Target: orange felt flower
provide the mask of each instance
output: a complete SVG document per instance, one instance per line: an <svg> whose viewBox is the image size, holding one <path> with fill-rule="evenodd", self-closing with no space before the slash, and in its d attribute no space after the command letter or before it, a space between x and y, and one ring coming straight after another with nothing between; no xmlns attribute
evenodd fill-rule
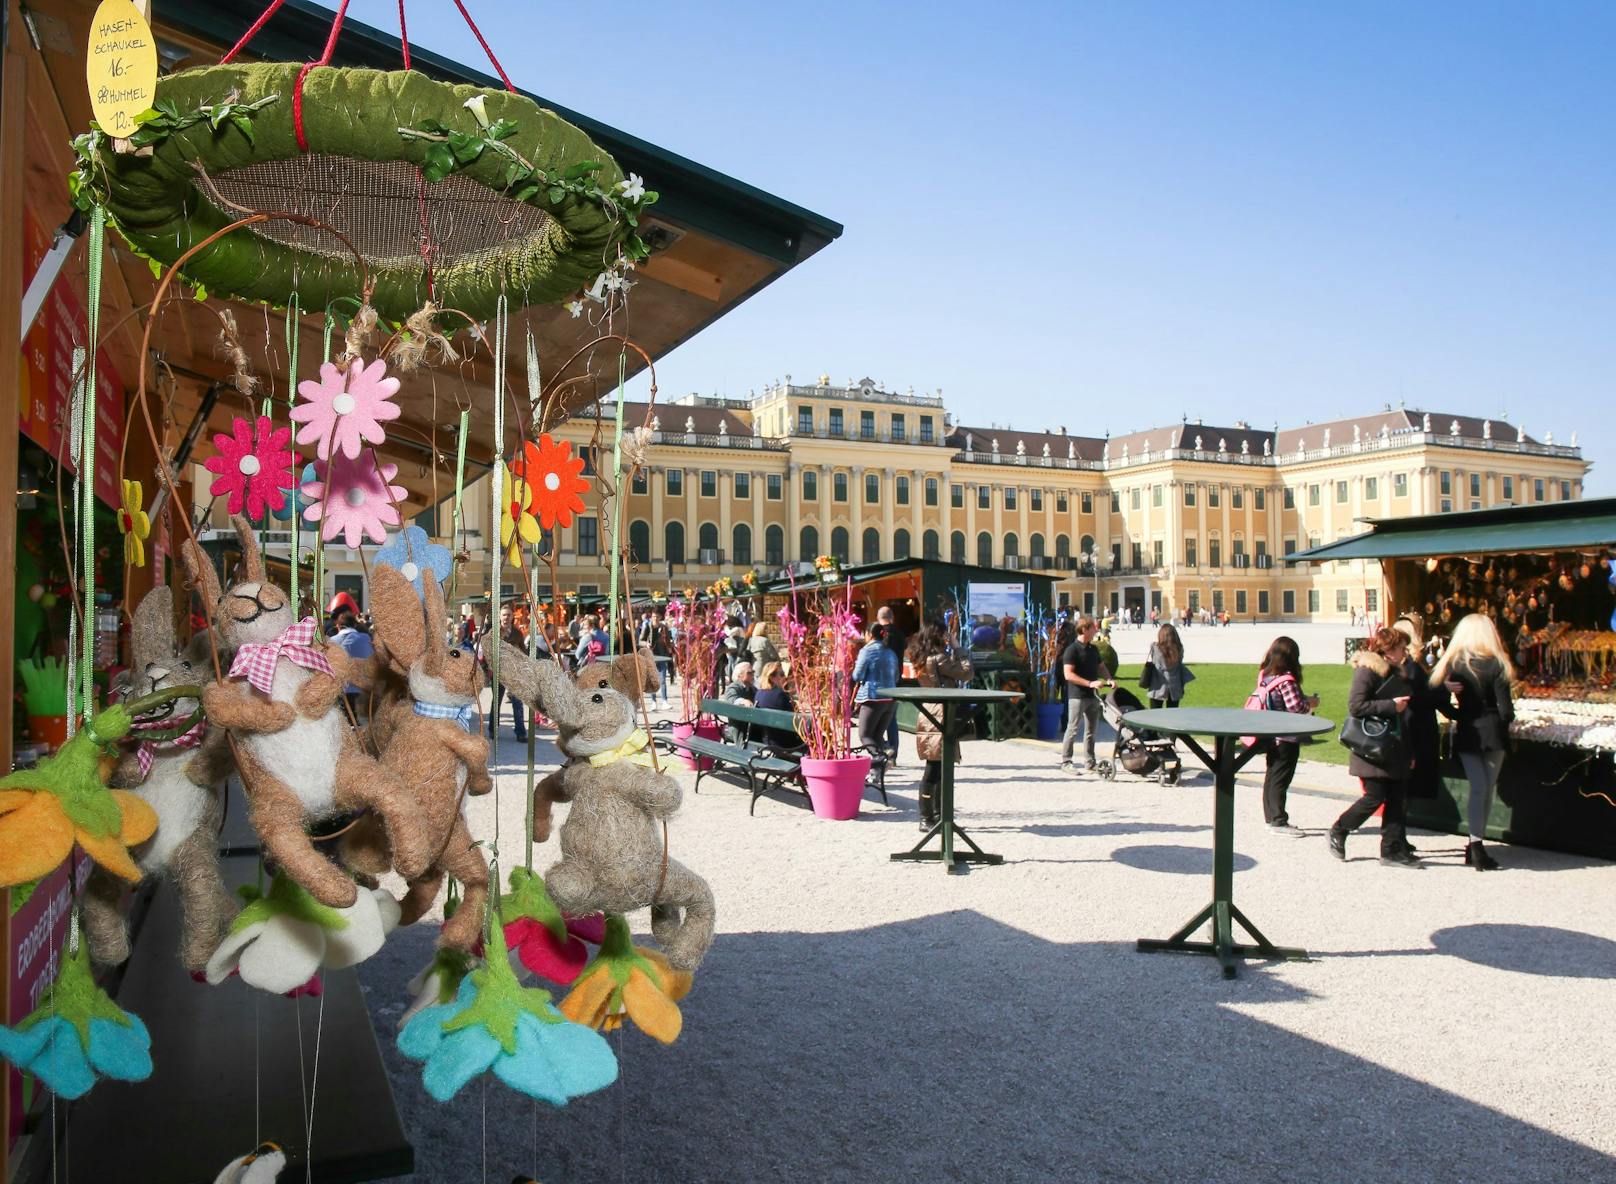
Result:
<svg viewBox="0 0 1616 1184"><path fill-rule="evenodd" d="M587 1027L610 1031L621 1027L625 1017L648 1035L666 1044L674 1043L682 1028L682 1015L676 1003L691 990L692 975L673 969L659 952L632 945L626 923L620 916L608 915L605 939L595 959L586 967L559 1008L570 1020Z"/></svg>
<svg viewBox="0 0 1616 1184"><path fill-rule="evenodd" d="M575 514L586 509L581 495L589 489L589 481L580 475L584 467L584 458L575 455L570 442L553 440L546 432L535 442L525 442L521 455L512 466L514 471L526 483L530 496L529 507L544 529L571 526Z"/></svg>
<svg viewBox="0 0 1616 1184"><path fill-rule="evenodd" d="M155 833L159 819L152 807L138 796L121 790L105 790L120 810L116 830L100 833L74 823L59 796L47 790L8 789L0 792L0 879L6 887L31 882L51 873L66 860L75 842L100 866L130 881L138 882L143 876L127 849L148 839Z"/></svg>

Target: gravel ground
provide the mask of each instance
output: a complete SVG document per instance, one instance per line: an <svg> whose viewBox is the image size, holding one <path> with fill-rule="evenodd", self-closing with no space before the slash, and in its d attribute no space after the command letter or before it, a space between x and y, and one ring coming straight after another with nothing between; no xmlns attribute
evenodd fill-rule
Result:
<svg viewBox="0 0 1616 1184"><path fill-rule="evenodd" d="M633 1031L620 1034L620 1084L556 1112L488 1080L445 1107L430 1100L389 1039L403 1005L403 983L430 955L434 925L401 932L360 969L406 1128L417 1147L416 1184L507 1180L521 1171L544 1181L1117 1181L1616 1180L1616 1040L1608 1020L1616 967L1616 865L1533 850L1497 848L1506 870L1481 877L1460 864L1460 839L1413 834L1432 859L1423 871L1380 867L1372 828L1351 840L1347 864L1330 859L1322 834L1353 789L1341 769L1304 764L1291 809L1306 838L1275 836L1262 827L1255 791L1240 792L1235 900L1275 942L1308 947L1311 963L1246 963L1236 981L1223 981L1212 958L1137 954L1134 937L1168 935L1210 898L1211 784L1203 774L1178 787L1062 777L1051 745L969 743L959 785L960 821L1007 863L948 878L937 865L893 864L886 856L917 840L912 746L907 738L887 808L873 800L857 822L822 822L795 800L764 798L749 818L745 791L706 778L672 828L673 853L710 879L718 899L720 935L685 1006L685 1035L668 1049ZM521 858L522 774L508 726L502 735L501 828L509 858ZM474 833L491 834L494 801L475 801ZM541 769L556 756L541 742Z"/></svg>

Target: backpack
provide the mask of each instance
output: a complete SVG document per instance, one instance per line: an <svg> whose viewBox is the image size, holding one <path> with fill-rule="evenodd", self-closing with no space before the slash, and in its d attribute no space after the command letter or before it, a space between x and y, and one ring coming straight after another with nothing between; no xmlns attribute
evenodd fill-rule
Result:
<svg viewBox="0 0 1616 1184"><path fill-rule="evenodd" d="M1272 691L1286 680L1295 681L1294 676L1287 673L1269 679L1265 681L1260 678L1255 688L1243 705L1245 710L1261 711L1272 710ZM1240 741L1244 747L1250 747L1256 743L1256 736L1241 736Z"/></svg>

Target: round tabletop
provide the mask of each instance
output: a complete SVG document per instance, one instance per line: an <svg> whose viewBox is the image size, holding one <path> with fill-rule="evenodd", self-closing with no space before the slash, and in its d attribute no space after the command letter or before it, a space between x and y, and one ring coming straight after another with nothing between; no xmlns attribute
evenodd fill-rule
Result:
<svg viewBox="0 0 1616 1184"><path fill-rule="evenodd" d="M1254 736L1260 738L1319 734L1333 730L1336 726L1334 722L1321 717L1294 713L1236 708L1194 707L1190 708L1151 709L1128 712L1124 717L1130 728L1152 731L1168 735L1193 736Z"/></svg>
<svg viewBox="0 0 1616 1184"><path fill-rule="evenodd" d="M880 688L872 693L879 698L908 701L947 703L967 703L1013 701L1024 697L1022 692L967 688L949 688L914 686Z"/></svg>

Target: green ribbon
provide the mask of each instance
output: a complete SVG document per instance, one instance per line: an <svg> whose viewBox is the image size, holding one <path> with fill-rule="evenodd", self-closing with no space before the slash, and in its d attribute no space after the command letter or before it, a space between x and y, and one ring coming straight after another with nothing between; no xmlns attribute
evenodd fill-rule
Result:
<svg viewBox="0 0 1616 1184"><path fill-rule="evenodd" d="M295 615L301 616L299 597L300 559L299 555L300 535L299 525L301 516L298 503L301 481L301 469L295 443L293 447L292 476L293 481L290 550L291 559L289 581L290 596ZM285 316L285 326L289 365L289 375L287 389L287 405L289 414L293 407L298 385L300 322L301 309L298 293L294 291L290 295Z"/></svg>
<svg viewBox="0 0 1616 1184"><path fill-rule="evenodd" d="M89 714L93 699L96 626L95 603L95 428L98 387L96 362L97 358L104 255L105 209L98 203L92 208L87 245L87 263L86 358L82 381L83 387L79 480L81 493L80 528L82 547L83 612L82 645L77 712L81 717Z"/></svg>
<svg viewBox="0 0 1616 1184"><path fill-rule="evenodd" d="M626 351L620 351L619 359L614 438L613 477L614 496L613 501L614 522L610 525L612 552L609 558L610 568L610 579L608 641L608 654L615 656L619 615L619 576L623 552L618 535L619 526L623 519L624 492L622 488L622 447L624 412L624 390L626 371Z"/></svg>

